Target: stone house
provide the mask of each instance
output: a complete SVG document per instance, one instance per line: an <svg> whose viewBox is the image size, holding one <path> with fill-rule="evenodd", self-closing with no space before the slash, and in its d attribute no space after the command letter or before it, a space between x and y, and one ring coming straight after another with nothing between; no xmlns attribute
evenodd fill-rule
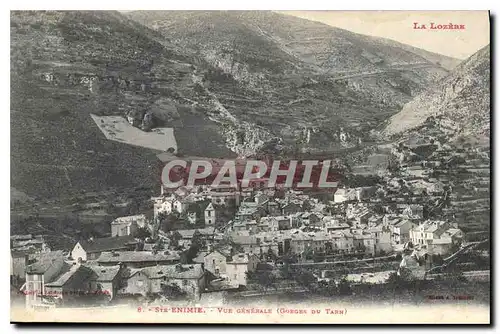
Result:
<svg viewBox="0 0 500 334"><path fill-rule="evenodd" d="M278 203L274 201L269 201L267 204L267 215L270 216L277 216L281 215L282 212L281 211L279 203Z"/></svg>
<svg viewBox="0 0 500 334"><path fill-rule="evenodd" d="M286 203L281 207L282 215L288 215L297 213L301 211L302 210L301 206L297 203L291 201L287 203Z"/></svg>
<svg viewBox="0 0 500 334"><path fill-rule="evenodd" d="M165 265L151 266L139 269L130 269L125 277L123 287L117 292L120 294L139 294L143 295L152 294L157 294L162 292L162 286L172 285L176 285L187 294L190 299L198 300L205 288L205 273L202 264L193 264L185 265L177 264L175 265Z"/></svg>
<svg viewBox="0 0 500 334"><path fill-rule="evenodd" d="M350 232L337 230L331 233L331 242L330 240L332 250L335 252L344 253L349 253L354 251L354 240L353 236Z"/></svg>
<svg viewBox="0 0 500 334"><path fill-rule="evenodd" d="M233 243L241 247L243 253L262 255L267 254L271 250L275 255L279 255L279 244L277 240L273 237L264 232L264 233L254 235L250 235L242 233L232 233L231 238Z"/></svg>
<svg viewBox="0 0 500 334"><path fill-rule="evenodd" d="M25 284L21 287L21 291L25 291L26 299L26 307L29 308L39 305L43 305L44 303L43 297L45 292L45 284L54 280L63 273L71 266L64 261L64 256L62 251L53 251L39 254L35 263L29 265L26 269Z"/></svg>
<svg viewBox="0 0 500 334"><path fill-rule="evenodd" d="M385 226L381 222L381 224L371 227L366 230L370 233L372 238L374 242L374 248L373 252L376 256L382 253L388 253L393 250L392 246L391 237L391 231L389 226Z"/></svg>
<svg viewBox="0 0 500 334"><path fill-rule="evenodd" d="M392 241L396 244L403 244L409 241L410 239L410 230L414 228L415 224L411 221L406 219L403 219L392 225Z"/></svg>
<svg viewBox="0 0 500 334"><path fill-rule="evenodd" d="M11 250L10 276L18 280L23 279L21 280L25 280L26 268L31 263L30 261L33 255L33 251L25 250L26 251L15 250Z"/></svg>
<svg viewBox="0 0 500 334"><path fill-rule="evenodd" d="M179 246L186 248L190 247L193 237L197 236L201 238L202 240L207 241L213 241L216 236L215 229L213 226L209 226L202 229L196 229L176 230L169 233L175 234L175 237L178 241Z"/></svg>
<svg viewBox="0 0 500 334"><path fill-rule="evenodd" d="M166 250L167 251L123 251L103 252L97 260L100 265L107 266L114 266L120 264L125 265L130 268L140 268L149 266L174 264L180 262L180 256L178 252Z"/></svg>
<svg viewBox="0 0 500 334"><path fill-rule="evenodd" d="M144 228L146 225L146 216L142 214L140 215L129 216L116 218L111 224L111 236L114 237L131 236L135 236L137 232L138 228Z"/></svg>
<svg viewBox="0 0 500 334"><path fill-rule="evenodd" d="M399 213L409 218L418 219L422 219L424 210L423 205L415 204L398 204L397 207Z"/></svg>
<svg viewBox="0 0 500 334"><path fill-rule="evenodd" d="M239 190L232 187L224 186L222 185L217 187L211 187L210 190L209 195L211 199L213 204L228 206L239 206L241 199L241 195Z"/></svg>
<svg viewBox="0 0 500 334"><path fill-rule="evenodd" d="M322 225L321 224L321 222L323 217L321 214L314 212L304 212L300 217L303 223L307 225L316 226Z"/></svg>
<svg viewBox="0 0 500 334"><path fill-rule="evenodd" d="M410 239L414 245L420 244L421 245L426 245L430 243L435 239L437 239L451 226L447 222L441 221L429 221L431 220L421 223L415 227L410 230Z"/></svg>
<svg viewBox="0 0 500 334"><path fill-rule="evenodd" d="M160 213L171 214L172 212L176 212L181 214L185 212L188 208L189 203L188 203L183 200L172 195L168 197L162 196L152 198L153 202L154 214L155 219Z"/></svg>
<svg viewBox="0 0 500 334"><path fill-rule="evenodd" d="M232 256L231 261L226 263L226 273L231 285L242 286L247 286L247 273L255 271L259 262L259 258L254 254L239 253Z"/></svg>
<svg viewBox="0 0 500 334"><path fill-rule="evenodd" d="M204 258L204 266L205 270L211 273L217 277L226 276L226 266L227 262L231 261L231 251L218 249L208 253Z"/></svg>
<svg viewBox="0 0 500 334"><path fill-rule="evenodd" d="M211 203L209 203L205 209L204 212L205 221L205 225L214 225L216 224L217 216L216 210L213 204Z"/></svg>
<svg viewBox="0 0 500 334"><path fill-rule="evenodd" d="M93 260L98 259L102 252L131 250L134 250L138 242L137 242L133 236L127 235L127 236L104 238L91 239L84 241L80 241L76 244L71 252L71 256L74 260L78 261L79 260L84 261Z"/></svg>
<svg viewBox="0 0 500 334"><path fill-rule="evenodd" d="M357 198L357 193L355 189L352 189L338 188L334 194L334 201L335 203L339 203L356 200Z"/></svg>

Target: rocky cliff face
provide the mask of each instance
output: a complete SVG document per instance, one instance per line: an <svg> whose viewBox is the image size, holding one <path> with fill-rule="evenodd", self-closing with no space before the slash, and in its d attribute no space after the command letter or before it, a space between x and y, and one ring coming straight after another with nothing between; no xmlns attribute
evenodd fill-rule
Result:
<svg viewBox="0 0 500 334"><path fill-rule="evenodd" d="M11 179L13 186L29 195L37 193L50 197L79 190L97 190L103 187L131 187L158 182L152 166L156 160L156 152L106 140L95 126L89 114L126 116L131 111L138 111L140 116L153 114L173 128L180 152L186 155L219 157L246 156L268 150L300 152L349 148L369 140L369 132L409 100L437 75L446 73L445 69L419 54L363 36L317 23L269 12L207 12L185 13L140 12L144 20L131 13L132 20L116 12L98 11L21 11L11 13L11 93L12 163L15 167Z"/></svg>
<svg viewBox="0 0 500 334"><path fill-rule="evenodd" d="M458 66L446 77L435 84L404 106L402 110L391 118L385 130L386 135L394 135L417 129L421 132L430 127L438 128L451 139L455 138L480 137L487 140L490 132L490 49L488 45L473 55Z"/></svg>
<svg viewBox="0 0 500 334"><path fill-rule="evenodd" d="M11 163L14 167L11 176L11 185L26 194L51 198L83 191L95 191L112 188L157 187L159 179L154 168L157 159L154 151L107 140L92 121L90 114L126 116L129 111L137 111L140 115L152 113L178 129L179 139L184 145L184 151L199 153L207 151L223 155L230 151L224 147L225 142L212 121L191 112L194 95L191 76L193 64L162 37L158 38L157 33L115 12L99 11L12 11L11 19Z"/></svg>
<svg viewBox="0 0 500 334"><path fill-rule="evenodd" d="M445 57L383 39L360 35L323 24L276 13L263 11L176 12L154 11L127 12L129 17L161 34L179 49L198 59L198 73L203 76L202 86L212 94L210 100L216 100L240 123L253 125L252 137L259 137L258 143L266 142L267 138L278 138L291 150L334 150L357 146L361 142L371 141L368 132L398 110L434 80L447 74L448 70L439 65L440 61L447 64ZM301 143L298 148L296 134L304 128L317 129L310 137L308 143ZM231 150L250 152L248 149L231 144ZM248 144L256 150L260 145Z"/></svg>

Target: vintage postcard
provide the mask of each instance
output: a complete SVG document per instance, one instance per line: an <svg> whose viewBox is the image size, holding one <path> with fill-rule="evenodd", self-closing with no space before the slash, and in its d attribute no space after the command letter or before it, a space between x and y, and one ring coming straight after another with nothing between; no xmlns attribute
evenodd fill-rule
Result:
<svg viewBox="0 0 500 334"><path fill-rule="evenodd" d="M486 11L10 11L11 156L10 289L12 322L192 323L273 324L489 324L491 296L490 225L490 13Z"/></svg>

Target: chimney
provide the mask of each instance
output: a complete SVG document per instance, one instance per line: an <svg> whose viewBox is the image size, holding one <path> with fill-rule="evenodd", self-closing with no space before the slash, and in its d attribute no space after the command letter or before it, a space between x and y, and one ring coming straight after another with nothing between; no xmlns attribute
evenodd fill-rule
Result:
<svg viewBox="0 0 500 334"><path fill-rule="evenodd" d="M182 272L183 270L183 268L181 264L177 264L175 268L176 272Z"/></svg>

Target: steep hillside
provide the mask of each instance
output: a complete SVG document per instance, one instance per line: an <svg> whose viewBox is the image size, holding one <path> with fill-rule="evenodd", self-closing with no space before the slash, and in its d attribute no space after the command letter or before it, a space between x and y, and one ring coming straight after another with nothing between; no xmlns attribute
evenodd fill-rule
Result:
<svg viewBox="0 0 500 334"><path fill-rule="evenodd" d="M197 59L214 67L216 72L205 71L202 82L227 111L237 119L261 126L265 138L280 138L286 146L305 151L337 149L356 146L365 141L370 141L369 131L396 112L432 81L446 74L447 70L439 65L439 56L422 50L416 52L395 42L361 35L319 23L267 11L192 12L137 11L126 13L129 17L159 32L179 48L184 50ZM250 145L253 150L258 149L259 145ZM256 140L261 143L267 140Z"/></svg>
<svg viewBox="0 0 500 334"><path fill-rule="evenodd" d="M329 26L325 24L267 11L133 11L125 14L131 18L160 32L174 41L192 48L196 46L195 42L203 46L214 45L223 47L217 43L226 43L227 47L235 46L249 52L240 56L249 58L260 59L263 63L269 55L281 57L285 60L303 61L303 66L321 71L326 69L333 72L367 71L371 69L385 69L390 66L420 63L425 64L443 62L447 68L458 64L459 60L430 52L390 40L357 34L346 30ZM260 44L263 48L255 48L254 44ZM271 70L275 68L274 64L269 63ZM278 64L286 68L287 64ZM244 36L251 39L244 41Z"/></svg>
<svg viewBox="0 0 500 334"><path fill-rule="evenodd" d="M421 49L405 44L388 39L382 38L377 38L377 42L402 49L418 55L435 64L444 68L449 71L453 69L462 62L461 60Z"/></svg>
<svg viewBox="0 0 500 334"><path fill-rule="evenodd" d="M458 66L446 77L418 96L412 101L404 106L402 110L391 118L385 130L386 134L393 135L412 130L422 133L436 127L450 139L463 138L467 139L474 138L485 140L489 145L490 123L490 49L488 45L473 55Z"/></svg>
<svg viewBox="0 0 500 334"><path fill-rule="evenodd" d="M401 163L401 177L408 182L422 182L443 186L447 189L442 197L436 200L429 210L433 217L457 222L460 228L467 232L488 232L490 228L491 204L490 198L491 194L490 120L490 49L488 45L460 64L446 77L406 105L401 112L391 118L385 130L395 143L393 151Z"/></svg>
<svg viewBox="0 0 500 334"><path fill-rule="evenodd" d="M109 188L132 188L140 186L157 187L160 173L155 171L157 160L155 151L107 140L91 119L90 113L101 115L122 115L131 110L162 110L173 105L177 112L176 126L178 139L183 145L183 150L200 154L208 150L215 154L232 154L225 146L217 124L209 120L201 107L196 109L192 106L193 90L193 67L188 58L181 55L158 34L114 12L48 12L44 11L22 12L12 11L11 16L11 185L30 196L55 197L87 191L96 191Z"/></svg>
<svg viewBox="0 0 500 334"><path fill-rule="evenodd" d="M287 152L354 149L370 138L369 131L389 117L433 80L445 74L446 70L424 56L386 42L313 22L270 12L128 12L132 20L117 12L97 11L93 12L13 11L11 15L11 182L13 187L29 196L52 197L111 188L157 187L159 176L156 167L156 151L107 140L90 116L145 114L161 115L166 127L173 127L180 154L215 157L248 156L264 151Z"/></svg>

